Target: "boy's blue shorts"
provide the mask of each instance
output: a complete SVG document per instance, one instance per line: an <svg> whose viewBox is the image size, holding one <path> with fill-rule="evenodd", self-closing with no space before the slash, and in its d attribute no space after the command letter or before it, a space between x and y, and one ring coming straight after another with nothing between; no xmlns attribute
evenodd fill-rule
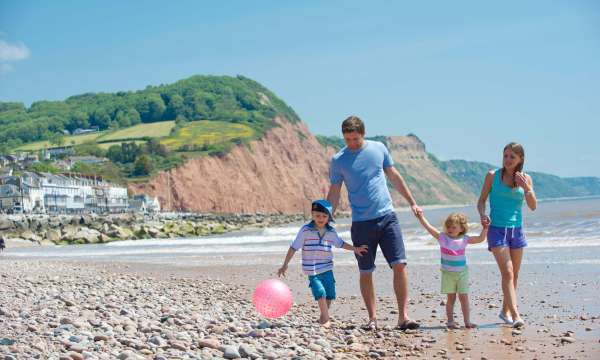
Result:
<svg viewBox="0 0 600 360"><path fill-rule="evenodd" d="M315 300L318 300L324 297L328 300L334 300L336 297L335 285L335 281L332 269L323 273L309 276L309 286L311 289Z"/></svg>

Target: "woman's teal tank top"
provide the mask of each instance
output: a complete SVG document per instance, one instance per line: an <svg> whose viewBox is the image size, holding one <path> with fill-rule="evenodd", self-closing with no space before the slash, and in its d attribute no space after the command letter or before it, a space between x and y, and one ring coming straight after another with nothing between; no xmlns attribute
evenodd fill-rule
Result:
<svg viewBox="0 0 600 360"><path fill-rule="evenodd" d="M490 211L491 225L498 227L522 227L522 211L524 196L524 189L520 187L510 188L502 182L502 169L498 169L495 173L490 194Z"/></svg>

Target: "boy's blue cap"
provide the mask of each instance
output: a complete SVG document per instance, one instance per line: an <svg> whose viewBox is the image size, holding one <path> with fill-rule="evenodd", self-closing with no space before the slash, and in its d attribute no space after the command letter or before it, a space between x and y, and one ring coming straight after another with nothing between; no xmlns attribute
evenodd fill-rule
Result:
<svg viewBox="0 0 600 360"><path fill-rule="evenodd" d="M333 216L333 208L331 204L331 203L324 199L319 199L321 200L317 200L313 201L311 208L312 208L312 211L315 211L327 213L329 216L329 221L332 222L334 221Z"/></svg>

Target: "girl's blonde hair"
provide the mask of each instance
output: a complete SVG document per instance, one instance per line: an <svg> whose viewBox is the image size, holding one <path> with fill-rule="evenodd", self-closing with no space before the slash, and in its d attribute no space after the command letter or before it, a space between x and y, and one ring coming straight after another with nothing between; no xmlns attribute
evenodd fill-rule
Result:
<svg viewBox="0 0 600 360"><path fill-rule="evenodd" d="M443 224L443 228L446 233L448 228L453 225L457 225L461 226L462 230L459 234L459 236L461 236L465 235L468 231L468 224L466 215L462 213L451 213L446 219Z"/></svg>

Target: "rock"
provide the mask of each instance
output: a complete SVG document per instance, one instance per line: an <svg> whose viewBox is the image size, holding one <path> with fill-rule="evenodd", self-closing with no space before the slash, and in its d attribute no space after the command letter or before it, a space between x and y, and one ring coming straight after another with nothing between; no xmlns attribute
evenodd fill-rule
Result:
<svg viewBox="0 0 600 360"><path fill-rule="evenodd" d="M88 228L82 228L76 232L72 237L72 240L76 242L92 243L96 243L99 242L100 232L96 230Z"/></svg>
<svg viewBox="0 0 600 360"><path fill-rule="evenodd" d="M163 347L167 345L167 344L166 340L159 336L152 336L148 341L151 343L160 347Z"/></svg>
<svg viewBox="0 0 600 360"><path fill-rule="evenodd" d="M564 336L560 338L561 343L574 343L576 341L575 338L574 338L570 336Z"/></svg>
<svg viewBox="0 0 600 360"><path fill-rule="evenodd" d="M1 338L0 341L0 345L9 346L14 345L16 341L11 339L5 338Z"/></svg>
<svg viewBox="0 0 600 360"><path fill-rule="evenodd" d="M255 349L245 344L241 344L238 350L241 357L246 358L255 359L259 357Z"/></svg>
<svg viewBox="0 0 600 360"><path fill-rule="evenodd" d="M0 218L0 231L5 231L9 230L14 229L14 225L13 221L3 216L1 217Z"/></svg>
<svg viewBox="0 0 600 360"><path fill-rule="evenodd" d="M94 341L96 342L103 341L105 342L109 340L109 337L105 335L99 334L101 335L98 335L94 336Z"/></svg>
<svg viewBox="0 0 600 360"><path fill-rule="evenodd" d="M61 239L61 234L59 230L53 229L48 229L45 233L45 239L54 243L59 243Z"/></svg>
<svg viewBox="0 0 600 360"><path fill-rule="evenodd" d="M69 357L73 360L84 360L84 359L83 355L78 352L70 351L68 354Z"/></svg>
<svg viewBox="0 0 600 360"><path fill-rule="evenodd" d="M223 350L223 357L226 359L237 359L241 358L241 356L238 350L238 347L236 346L225 346Z"/></svg>
<svg viewBox="0 0 600 360"><path fill-rule="evenodd" d="M204 338L206 339L202 339L198 340L198 346L202 348L206 348L205 347L213 349L220 349L221 345L219 341L219 340L212 338Z"/></svg>
<svg viewBox="0 0 600 360"><path fill-rule="evenodd" d="M271 324L266 320L261 320L257 327L259 329L266 329L271 327Z"/></svg>

